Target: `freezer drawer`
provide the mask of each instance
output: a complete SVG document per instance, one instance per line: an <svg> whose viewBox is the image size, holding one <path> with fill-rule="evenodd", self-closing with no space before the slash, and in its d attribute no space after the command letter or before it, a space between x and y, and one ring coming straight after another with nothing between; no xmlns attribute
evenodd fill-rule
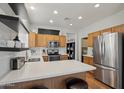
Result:
<svg viewBox="0 0 124 93"><path fill-rule="evenodd" d="M112 68L110 68L102 66L97 66L95 65L97 69L96 68L94 75L95 73L95 79L99 80L108 85L114 88L117 88L117 81L118 83L117 77L117 73L118 71Z"/></svg>

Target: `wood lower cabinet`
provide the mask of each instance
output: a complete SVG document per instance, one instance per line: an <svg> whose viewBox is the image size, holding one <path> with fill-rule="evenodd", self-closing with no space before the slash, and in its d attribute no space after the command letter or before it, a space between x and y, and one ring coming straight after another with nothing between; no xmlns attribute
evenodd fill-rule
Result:
<svg viewBox="0 0 124 93"><path fill-rule="evenodd" d="M90 65L93 65L93 57L83 56L83 62Z"/></svg>
<svg viewBox="0 0 124 93"><path fill-rule="evenodd" d="M60 60L68 60L68 55L60 55Z"/></svg>
<svg viewBox="0 0 124 93"><path fill-rule="evenodd" d="M48 56L42 56L44 61L44 62L48 62Z"/></svg>
<svg viewBox="0 0 124 93"><path fill-rule="evenodd" d="M29 43L27 44L29 44L29 48L35 47L36 45L35 46L36 41L35 43L36 33L32 32L31 31L28 35L28 39Z"/></svg>
<svg viewBox="0 0 124 93"><path fill-rule="evenodd" d="M62 35L59 37L60 48L61 47L66 47L66 36Z"/></svg>
<svg viewBox="0 0 124 93"><path fill-rule="evenodd" d="M112 28L112 32L124 32L124 24L120 25L119 25Z"/></svg>

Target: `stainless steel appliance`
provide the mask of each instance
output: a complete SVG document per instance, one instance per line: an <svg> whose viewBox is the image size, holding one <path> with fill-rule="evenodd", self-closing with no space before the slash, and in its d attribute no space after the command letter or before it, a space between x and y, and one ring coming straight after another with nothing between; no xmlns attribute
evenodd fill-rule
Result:
<svg viewBox="0 0 124 93"><path fill-rule="evenodd" d="M60 56L59 51L58 49L48 49L47 51L48 55L48 59L49 61L53 61L60 60Z"/></svg>
<svg viewBox="0 0 124 93"><path fill-rule="evenodd" d="M25 62L25 57L15 57L17 58L12 58L10 61L10 66L11 70L17 70L24 66Z"/></svg>
<svg viewBox="0 0 124 93"><path fill-rule="evenodd" d="M110 86L114 88L124 88L123 85L123 79L122 75L123 77L122 71L123 73L122 69L123 65L123 55L124 49L123 51L124 34L120 33L110 33L112 34L107 34L94 38L93 47L93 53L94 59L93 57L94 61L93 59L94 64L97 68L95 72L94 71L95 75L95 78L100 81L101 81Z"/></svg>
<svg viewBox="0 0 124 93"><path fill-rule="evenodd" d="M51 48L55 48L59 47L59 42L55 41L49 41L48 43L48 47Z"/></svg>

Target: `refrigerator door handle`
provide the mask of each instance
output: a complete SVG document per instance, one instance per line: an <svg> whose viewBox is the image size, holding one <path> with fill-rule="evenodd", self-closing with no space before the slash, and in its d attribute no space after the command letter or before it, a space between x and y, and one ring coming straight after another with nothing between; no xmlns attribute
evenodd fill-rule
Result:
<svg viewBox="0 0 124 93"><path fill-rule="evenodd" d="M117 71L116 70L116 69L103 66L102 65L94 64L94 66L107 70Z"/></svg>

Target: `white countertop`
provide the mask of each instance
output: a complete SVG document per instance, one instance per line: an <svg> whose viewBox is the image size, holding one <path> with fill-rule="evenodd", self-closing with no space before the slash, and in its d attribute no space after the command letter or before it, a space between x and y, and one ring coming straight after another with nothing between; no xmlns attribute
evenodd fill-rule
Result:
<svg viewBox="0 0 124 93"><path fill-rule="evenodd" d="M82 55L88 57L94 57L91 55Z"/></svg>
<svg viewBox="0 0 124 93"><path fill-rule="evenodd" d="M2 77L4 78L0 80L0 85L2 85L12 83L22 82L27 81L39 79L43 79L53 77L64 75L83 72L89 71L97 69L96 68L90 65L85 64L75 60L62 60L64 61L59 61L43 62L28 62L19 70L15 70L11 71L4 77Z"/></svg>

